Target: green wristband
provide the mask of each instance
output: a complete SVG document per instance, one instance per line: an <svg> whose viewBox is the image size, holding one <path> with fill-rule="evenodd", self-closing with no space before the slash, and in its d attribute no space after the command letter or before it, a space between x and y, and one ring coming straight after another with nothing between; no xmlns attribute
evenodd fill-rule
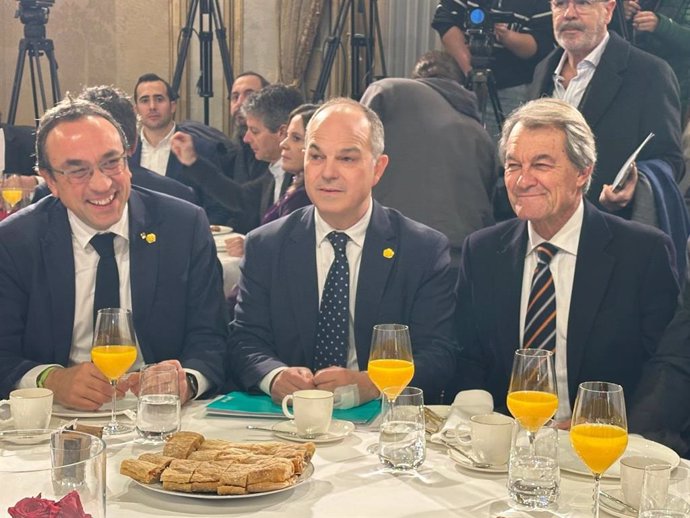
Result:
<svg viewBox="0 0 690 518"><path fill-rule="evenodd" d="M44 388L46 379L50 373L60 367L54 366L50 366L43 370L38 376L36 382L36 386L39 388Z"/></svg>

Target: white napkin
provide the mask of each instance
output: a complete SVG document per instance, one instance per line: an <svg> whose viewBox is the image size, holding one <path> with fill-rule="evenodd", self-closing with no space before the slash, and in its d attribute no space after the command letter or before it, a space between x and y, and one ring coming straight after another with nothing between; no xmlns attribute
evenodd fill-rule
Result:
<svg viewBox="0 0 690 518"><path fill-rule="evenodd" d="M489 392L482 390L477 389L461 391L457 394L451 407L451 411L442 428L438 433L431 435L430 441L443 445L444 440L453 440L456 435L456 428L461 425L466 425L467 432L469 432L469 420L471 416L482 414L491 413L494 409L492 396Z"/></svg>

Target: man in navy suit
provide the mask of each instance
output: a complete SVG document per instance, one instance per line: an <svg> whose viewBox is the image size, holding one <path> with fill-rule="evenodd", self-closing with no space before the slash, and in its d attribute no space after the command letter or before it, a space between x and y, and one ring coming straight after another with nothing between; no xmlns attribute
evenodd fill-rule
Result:
<svg viewBox="0 0 690 518"><path fill-rule="evenodd" d="M245 390L261 390L277 401L296 390L317 388L334 391L337 387L357 386L360 403L376 398L379 393L366 374L373 326L384 322L409 325L416 373L411 383L424 389L426 402L438 399L441 389L454 372L455 348L452 327L454 305L448 241L443 235L371 200L371 190L383 173L389 158L383 154L384 133L381 121L373 111L349 99L333 99L322 106L311 119L306 132L305 187L314 204L248 234L236 310L230 338L230 363L236 379ZM333 339L320 331L322 319L328 311L324 299L336 259L342 262L348 288L335 297L327 296L335 304L344 304L342 315L347 332L339 335L338 362L323 361L323 338ZM339 253L331 239L342 238Z"/></svg>
<svg viewBox="0 0 690 518"><path fill-rule="evenodd" d="M590 380L604 380L621 384L630 403L644 366L654 353L661 334L672 317L678 293L676 273L672 265L673 247L668 237L656 229L604 213L584 199L596 161L595 139L582 114L569 104L555 99L541 99L522 106L504 124L500 150L505 166L505 181L510 200L518 218L475 232L464 242L457 291L458 297L457 318L460 347L459 388L485 388L491 392L499 408L504 408L515 350L530 343L532 317L526 317L529 311L554 305L543 313L552 317L538 329L552 329L552 335L537 342L554 351L559 398L558 421L568 422L579 382ZM537 293L530 293L537 272L548 272L552 279ZM544 271L540 251L550 243L552 259ZM556 301L537 298L550 290Z"/></svg>
<svg viewBox="0 0 690 518"><path fill-rule="evenodd" d="M127 165L125 135L110 114L88 101L67 99L44 114L37 132L37 158L39 171L54 194L0 223L0 398L16 387L44 386L53 390L56 402L76 409L95 410L111 398L112 390L106 379L90 361L96 279L100 258L91 241L96 234L108 234L119 277L119 306L132 309L139 352L135 366L164 360L177 365L180 376L182 401L216 390L224 381L222 366L227 352L221 274L206 216L199 207L152 191L131 189L131 175Z"/></svg>

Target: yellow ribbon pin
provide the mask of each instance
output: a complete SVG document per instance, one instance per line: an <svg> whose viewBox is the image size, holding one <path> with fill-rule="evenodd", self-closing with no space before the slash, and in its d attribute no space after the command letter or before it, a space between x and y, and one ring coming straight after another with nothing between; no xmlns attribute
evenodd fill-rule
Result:
<svg viewBox="0 0 690 518"><path fill-rule="evenodd" d="M156 234L152 233L148 233L142 232L139 236L149 244L155 243L156 241Z"/></svg>
<svg viewBox="0 0 690 518"><path fill-rule="evenodd" d="M389 248L387 248L383 250L383 255L386 259L390 259L394 257L395 253L393 249Z"/></svg>

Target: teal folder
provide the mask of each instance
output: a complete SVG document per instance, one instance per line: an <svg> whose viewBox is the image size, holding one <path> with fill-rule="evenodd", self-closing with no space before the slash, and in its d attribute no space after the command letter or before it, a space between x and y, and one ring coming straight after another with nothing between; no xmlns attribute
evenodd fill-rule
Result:
<svg viewBox="0 0 690 518"><path fill-rule="evenodd" d="M230 392L207 405L207 413L213 415L253 417L284 418L281 406L274 404L269 396L264 394L254 395L241 392ZM339 409L333 409L333 418L350 421L357 424L367 423L380 413L380 400L374 400L362 405L345 410Z"/></svg>

